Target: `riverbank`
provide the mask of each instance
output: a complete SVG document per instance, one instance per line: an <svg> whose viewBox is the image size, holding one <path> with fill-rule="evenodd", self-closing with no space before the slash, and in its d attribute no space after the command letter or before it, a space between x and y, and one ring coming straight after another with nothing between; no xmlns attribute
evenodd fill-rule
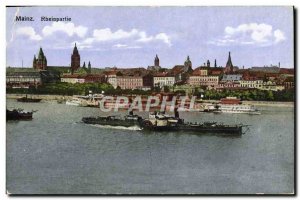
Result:
<svg viewBox="0 0 300 200"><path fill-rule="evenodd" d="M56 100L60 100L64 98L65 100L69 100L73 98L72 96L58 95L39 95L36 94L32 95L26 95L29 97L35 98L39 98L43 100L49 101ZM6 94L6 99L15 99L26 96L23 94Z"/></svg>
<svg viewBox="0 0 300 200"><path fill-rule="evenodd" d="M281 107L294 107L294 102L284 102L266 101L242 101L243 104L251 104L257 106L264 106ZM74 97L70 96L60 95L39 95L35 94L33 95L28 95L28 97L37 98L39 98L43 100L50 101L60 100L64 98L66 100L70 100ZM26 96L23 94L6 94L6 98L9 99L15 99ZM204 103L217 103L220 101L214 100L203 100Z"/></svg>

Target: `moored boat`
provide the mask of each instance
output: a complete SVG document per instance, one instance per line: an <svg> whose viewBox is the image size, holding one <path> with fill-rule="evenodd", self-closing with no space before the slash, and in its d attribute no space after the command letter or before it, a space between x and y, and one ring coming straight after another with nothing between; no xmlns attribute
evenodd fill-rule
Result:
<svg viewBox="0 0 300 200"><path fill-rule="evenodd" d="M36 103L41 101L43 99L37 98L28 98L27 95L24 97L18 98L17 101L20 102L29 102Z"/></svg>
<svg viewBox="0 0 300 200"><path fill-rule="evenodd" d="M239 98L233 97L226 97L228 98L223 98L219 101L221 102L215 106L216 109L212 111L215 113L223 113L240 114L249 114L256 115L261 114L259 110L253 105L243 104L242 103Z"/></svg>
<svg viewBox="0 0 300 200"><path fill-rule="evenodd" d="M79 106L83 105L82 104L82 101L78 98L74 98L70 100L68 100L66 101L66 105Z"/></svg>
<svg viewBox="0 0 300 200"><path fill-rule="evenodd" d="M6 109L6 120L32 120L32 118L33 112L28 112L21 109L16 109L10 110Z"/></svg>
<svg viewBox="0 0 300 200"><path fill-rule="evenodd" d="M232 105L220 104L217 109L212 112L217 113L225 113L242 114L251 114L256 115L261 114L258 109L257 109L252 105L241 105L243 104L237 105Z"/></svg>

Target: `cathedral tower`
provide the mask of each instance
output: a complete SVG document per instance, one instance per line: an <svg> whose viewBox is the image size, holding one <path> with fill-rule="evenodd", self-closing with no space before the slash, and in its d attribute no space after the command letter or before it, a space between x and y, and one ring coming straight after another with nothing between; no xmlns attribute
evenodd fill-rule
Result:
<svg viewBox="0 0 300 200"><path fill-rule="evenodd" d="M33 64L33 68L39 70L47 70L47 61L46 57L43 52L42 48L40 46L39 55L38 53L38 57L37 59L35 55L34 54Z"/></svg>
<svg viewBox="0 0 300 200"><path fill-rule="evenodd" d="M72 75L79 67L80 69L80 55L77 48L76 43L75 42L75 46L73 50L73 54L71 56L71 69Z"/></svg>

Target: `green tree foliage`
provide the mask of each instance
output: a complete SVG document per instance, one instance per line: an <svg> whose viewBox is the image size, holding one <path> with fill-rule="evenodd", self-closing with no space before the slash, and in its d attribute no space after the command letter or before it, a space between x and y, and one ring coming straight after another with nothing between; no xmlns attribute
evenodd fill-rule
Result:
<svg viewBox="0 0 300 200"><path fill-rule="evenodd" d="M87 95L91 91L94 93L102 93L103 90L106 95L150 95L154 92L160 92L160 88L157 87L152 90L146 91L136 89L134 90L127 89L123 90L118 86L115 90L110 84L104 83L78 83L74 84L68 83L49 83L41 86L35 87L30 87L29 89L19 88L7 88L6 91L7 93L28 94L43 94L66 95ZM234 97L240 98L241 100L274 101L295 101L295 93L293 88L288 90L279 91L275 92L274 91L252 90L226 90L222 91L210 90L196 90L193 95L200 97L203 93L203 99L218 100L229 96ZM180 90L176 93L184 94L184 90Z"/></svg>

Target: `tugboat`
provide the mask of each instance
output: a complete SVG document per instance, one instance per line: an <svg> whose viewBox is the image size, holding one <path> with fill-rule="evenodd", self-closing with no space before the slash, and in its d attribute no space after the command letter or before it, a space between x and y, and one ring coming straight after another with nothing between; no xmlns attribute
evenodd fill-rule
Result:
<svg viewBox="0 0 300 200"><path fill-rule="evenodd" d="M32 120L32 118L33 112L27 112L21 109L16 109L10 110L6 109L6 120Z"/></svg>
<svg viewBox="0 0 300 200"><path fill-rule="evenodd" d="M149 114L149 119L145 119L141 125L144 130L165 131L170 131L168 130L177 131L190 131L200 133L217 133L238 134L242 134L244 130L242 130L245 125L227 125L219 124L216 122L193 123L185 123L184 120L179 118L178 110L177 112L175 109L175 117L168 116L163 113L157 113Z"/></svg>
<svg viewBox="0 0 300 200"><path fill-rule="evenodd" d="M35 98L28 98L27 95L24 97L18 98L17 101L20 102L29 102L36 103L41 101L43 99Z"/></svg>
<svg viewBox="0 0 300 200"><path fill-rule="evenodd" d="M96 124L101 125L118 126L129 127L136 126L140 126L142 119L143 118L137 115L134 115L132 111L130 111L129 114L122 118L123 117L116 116L98 117L86 117L82 118L82 121L87 124Z"/></svg>

